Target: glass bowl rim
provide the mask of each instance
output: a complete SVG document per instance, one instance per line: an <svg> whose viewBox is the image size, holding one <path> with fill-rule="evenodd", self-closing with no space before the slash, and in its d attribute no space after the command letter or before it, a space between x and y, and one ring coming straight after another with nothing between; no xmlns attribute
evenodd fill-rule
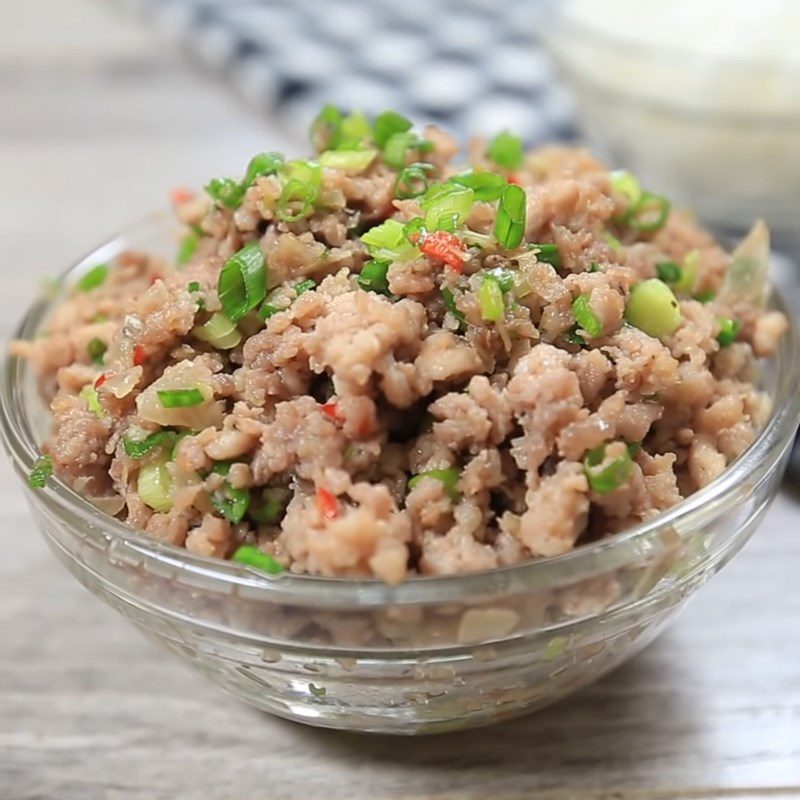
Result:
<svg viewBox="0 0 800 800"><path fill-rule="evenodd" d="M663 513L615 535L577 547L565 554L479 572L444 576L413 576L395 587L374 579L333 578L284 572L276 577L230 561L193 554L185 549L153 540L131 526L105 514L54 475L43 490L36 490L34 501L63 514L67 525L74 529L75 523L102 536L106 542L143 564L147 571L230 593L243 590L274 603L347 607L417 604L431 602L457 602L469 597L543 588L620 567L649 551L648 536L677 525L694 530L710 518L720 501L736 493L753 476L767 473L790 445L800 416L800 372L797 368L800 352L797 323L778 292L773 289L769 304L786 314L790 324L776 357L778 372L770 417L745 452L709 484ZM6 352L0 380L0 433L19 479L24 481L40 452L18 391L27 363ZM109 260L123 251L137 248L135 239L149 231L163 236L176 223L167 211L157 212L118 234L73 263L57 279L56 286L60 291L98 262ZM54 299L40 296L33 302L14 331L13 338L29 338L50 312Z"/></svg>

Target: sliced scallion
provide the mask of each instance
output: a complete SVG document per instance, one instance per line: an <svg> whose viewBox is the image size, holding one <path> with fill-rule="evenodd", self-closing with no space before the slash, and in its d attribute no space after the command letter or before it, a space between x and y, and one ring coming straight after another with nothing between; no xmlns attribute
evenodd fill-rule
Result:
<svg viewBox="0 0 800 800"><path fill-rule="evenodd" d="M454 295L451 289L446 287L441 289L441 294L445 308L461 323L465 323L465 316L457 307Z"/></svg>
<svg viewBox="0 0 800 800"><path fill-rule="evenodd" d="M79 396L86 402L88 410L92 412L96 416L100 418L105 417L105 412L100 405L98 391L90 384L85 385L79 394Z"/></svg>
<svg viewBox="0 0 800 800"><path fill-rule="evenodd" d="M203 404L205 401L205 397L199 388L167 390L157 390L157 395L163 408L172 408L191 407Z"/></svg>
<svg viewBox="0 0 800 800"><path fill-rule="evenodd" d="M217 203L231 209L235 209L240 206L247 187L243 184L231 178L215 178L208 182L205 187L207 194Z"/></svg>
<svg viewBox="0 0 800 800"><path fill-rule="evenodd" d="M548 243L535 243L529 245L529 249L536 252L537 261L541 262L548 263L557 268L562 265L561 257L556 244Z"/></svg>
<svg viewBox="0 0 800 800"><path fill-rule="evenodd" d="M580 294L574 301L572 305L573 314L580 329L593 338L598 336L602 333L603 325L591 308L589 294Z"/></svg>
<svg viewBox="0 0 800 800"><path fill-rule="evenodd" d="M503 292L500 283L497 278L490 274L486 274L483 278L478 291L478 300L482 318L487 321L496 322L502 319L505 311L505 305L503 297Z"/></svg>
<svg viewBox="0 0 800 800"><path fill-rule="evenodd" d="M91 269L86 273L77 281L76 286L77 290L85 292L99 287L104 283L109 273L110 269L107 264L98 264Z"/></svg>
<svg viewBox="0 0 800 800"><path fill-rule="evenodd" d="M285 569L270 555L251 545L241 545L234 553L231 559L236 562L255 568L270 574L281 574Z"/></svg>
<svg viewBox="0 0 800 800"><path fill-rule="evenodd" d="M584 460L584 470L591 489L601 494L609 493L623 485L629 479L632 469L632 461L630 453L626 448L621 455L606 463L606 446L602 445L586 453Z"/></svg>
<svg viewBox="0 0 800 800"><path fill-rule="evenodd" d="M178 266L184 265L190 261L196 252L200 237L195 231L190 231L183 237L176 258L176 262Z"/></svg>
<svg viewBox="0 0 800 800"><path fill-rule="evenodd" d="M247 513L251 519L260 524L275 524L282 518L291 495L289 489L278 488L267 488L263 492L260 500L252 500Z"/></svg>
<svg viewBox="0 0 800 800"><path fill-rule="evenodd" d="M520 246L524 236L526 213L526 195L523 188L514 184L509 184L503 191L498 206L494 229L494 234L498 242L507 249L514 249Z"/></svg>
<svg viewBox="0 0 800 800"><path fill-rule="evenodd" d="M371 260L365 263L357 279L360 287L364 290L386 295L390 294L387 277L388 270L390 265L389 261Z"/></svg>
<svg viewBox="0 0 800 800"><path fill-rule="evenodd" d="M731 345L737 338L741 325L737 319L725 317L720 317L718 320L720 330L716 338L721 347L726 347Z"/></svg>
<svg viewBox="0 0 800 800"><path fill-rule="evenodd" d="M304 293L315 288L317 283L312 279L306 279L301 281L294 287L297 298Z"/></svg>
<svg viewBox="0 0 800 800"><path fill-rule="evenodd" d="M409 152L423 153L432 150L431 142L409 131L393 133L386 142L383 148L382 155L384 163L391 168L399 170L405 166Z"/></svg>
<svg viewBox="0 0 800 800"><path fill-rule="evenodd" d="M337 149L350 149L358 146L371 139L373 135L372 126L364 113L360 111L356 111L342 118L340 129L340 139L337 145Z"/></svg>
<svg viewBox="0 0 800 800"><path fill-rule="evenodd" d="M51 476L53 472L53 464L50 456L44 455L39 458L34 464L28 477L28 485L34 489L42 489L46 485L47 481Z"/></svg>
<svg viewBox="0 0 800 800"><path fill-rule="evenodd" d="M640 201L642 196L642 188L637 178L631 173L625 170L617 170L610 174L611 187L613 192L622 195L626 200L629 207L637 205Z"/></svg>
<svg viewBox="0 0 800 800"><path fill-rule="evenodd" d="M137 489L140 499L150 508L160 513L167 513L173 505L171 495L173 482L165 461L160 461L142 466L139 472L137 482Z"/></svg>
<svg viewBox="0 0 800 800"><path fill-rule="evenodd" d="M312 184L296 179L291 179L283 187L277 205L276 214L279 219L285 222L295 222L310 216L313 212L318 193L316 188Z"/></svg>
<svg viewBox="0 0 800 800"><path fill-rule="evenodd" d="M361 236L361 240L367 247L374 258L379 260L390 261L404 260L418 254L418 250L409 243L404 234L404 224L394 219L389 219L381 224L370 229Z"/></svg>
<svg viewBox="0 0 800 800"><path fill-rule="evenodd" d="M635 230L642 232L653 232L663 227L669 215L670 209L670 203L665 197L648 192L643 192L638 202L630 207L625 215L624 220L627 225Z"/></svg>
<svg viewBox="0 0 800 800"><path fill-rule="evenodd" d="M250 503L250 489L243 489L234 487L226 480L220 489L214 491L211 497L211 502L214 509L234 525L240 523L246 514ZM211 470L218 474L227 475L231 465L226 462L218 462Z"/></svg>
<svg viewBox="0 0 800 800"><path fill-rule="evenodd" d="M425 162L416 162L404 168L399 173L395 184L394 193L395 197L402 199L414 198L424 194L428 188L428 182L429 174L435 169L433 165Z"/></svg>
<svg viewBox="0 0 800 800"><path fill-rule="evenodd" d="M218 285L218 292L221 305L228 318L234 322L238 321L262 302L266 295L267 270L263 252L258 241L252 241L226 261L220 273Z"/></svg>
<svg viewBox="0 0 800 800"><path fill-rule="evenodd" d="M249 161L246 171L244 182L247 187L251 186L257 178L264 176L276 174L284 165L284 158L282 154L275 152L264 152L256 155Z"/></svg>
<svg viewBox="0 0 800 800"><path fill-rule="evenodd" d="M174 446L178 438L177 432L165 429L153 433L142 439L135 439L129 436L123 437L123 447L125 452L128 457L138 460L143 458L152 452L157 448L162 447L170 449Z"/></svg>
<svg viewBox="0 0 800 800"><path fill-rule="evenodd" d="M498 282L502 291L507 292L513 290L515 286L515 278L514 273L510 270L502 267L498 267L493 269L489 272Z"/></svg>
<svg viewBox="0 0 800 800"><path fill-rule="evenodd" d="M518 137L506 130L496 135L489 143L487 150L488 157L498 165L509 170L513 170L517 169L522 165L524 158L524 152L522 140Z"/></svg>
<svg viewBox="0 0 800 800"><path fill-rule="evenodd" d="M217 349L225 350L235 348L242 340L241 334L231 319L222 312L214 312L205 324L192 328L191 334L197 338L210 344Z"/></svg>
<svg viewBox="0 0 800 800"><path fill-rule="evenodd" d="M663 282L657 279L648 279L632 287L625 311L625 317L628 322L653 337L660 338L670 335L677 329L681 322L681 314L679 304L672 290Z"/></svg>
<svg viewBox="0 0 800 800"><path fill-rule="evenodd" d="M442 483L445 492L453 502L457 502L460 497L460 493L457 488L461 475L460 471L456 468L445 468L443 469L434 469L423 472L410 478L408 482L408 490L412 490L422 482L422 480L428 478L436 480Z"/></svg>
<svg viewBox="0 0 800 800"><path fill-rule="evenodd" d="M381 113L375 118L373 126L373 138L376 145L380 148L384 147L393 134L404 133L410 130L412 126L412 122L395 111L388 110Z"/></svg>
<svg viewBox="0 0 800 800"><path fill-rule="evenodd" d="M331 150L323 152L319 157L319 163L324 167L340 170L346 172L358 173L366 170L376 157L377 151L373 149L364 149L362 150Z"/></svg>
<svg viewBox="0 0 800 800"><path fill-rule="evenodd" d="M107 350L107 344L100 339L94 336L87 344L87 352L92 361L98 364L102 364L104 355Z"/></svg>
<svg viewBox="0 0 800 800"><path fill-rule="evenodd" d="M450 177L449 181L473 189L475 201L486 201L490 202L499 199L507 185L506 179L497 173L485 171L481 172L466 171Z"/></svg>
<svg viewBox="0 0 800 800"><path fill-rule="evenodd" d="M678 264L672 261L656 263L656 269L657 277L665 283L672 285L679 283L683 275L683 270Z"/></svg>
<svg viewBox="0 0 800 800"><path fill-rule="evenodd" d="M341 133L342 112L332 104L326 104L312 122L310 132L310 139L315 151L320 152L334 148L338 145Z"/></svg>
<svg viewBox="0 0 800 800"><path fill-rule="evenodd" d="M447 230L451 232L457 227L464 223L471 211L474 201L474 192L470 188L450 183L444 183L432 187L420 201L420 205L426 213L425 220L425 226L429 231L438 230Z"/></svg>

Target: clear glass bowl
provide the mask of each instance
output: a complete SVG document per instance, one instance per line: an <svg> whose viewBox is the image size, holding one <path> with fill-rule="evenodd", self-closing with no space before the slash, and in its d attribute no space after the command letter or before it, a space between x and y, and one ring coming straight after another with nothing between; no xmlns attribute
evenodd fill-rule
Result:
<svg viewBox="0 0 800 800"><path fill-rule="evenodd" d="M759 524L779 485L799 411L797 330L793 326L764 379L775 403L771 418L752 446L715 482L651 522L559 557L468 576L414 579L394 588L375 581L353 581L286 575L271 577L236 564L198 556L152 540L99 511L57 479L41 491L31 491L25 482L49 425L31 368L16 358L6 359L0 389L2 438L37 523L52 550L80 582L192 668L251 705L286 718L332 728L404 734L444 731L493 722L544 706L599 678L647 645L695 591L737 552ZM173 224L158 216L88 255L61 279L66 287L82 272L130 247L174 252ZM27 339L38 331L56 300L39 298L26 315L16 334Z"/></svg>

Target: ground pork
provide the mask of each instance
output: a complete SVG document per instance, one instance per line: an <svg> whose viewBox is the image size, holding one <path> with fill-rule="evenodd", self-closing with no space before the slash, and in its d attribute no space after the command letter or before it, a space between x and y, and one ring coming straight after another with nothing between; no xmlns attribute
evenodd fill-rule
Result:
<svg viewBox="0 0 800 800"><path fill-rule="evenodd" d="M738 296L726 279L732 257L687 214L672 211L659 231L638 232L625 221L630 201L614 190L608 169L583 150L554 146L527 155L512 172L497 169L480 139L472 143L472 168L506 177L525 191L524 237L519 247L504 247L497 200L481 197L465 207L440 200L469 194L451 161L459 147L452 137L432 127L408 144L424 194L403 198L397 169L365 150L364 166L339 168L298 161L232 185L241 195L224 201L185 191L176 196L176 211L195 250L179 269L147 253L126 252L91 278L65 287L39 337L12 345L12 353L31 361L54 418L53 434L42 447L57 475L97 505L155 539L203 556L230 558L242 543L254 544L289 572L400 582L409 576L457 574L550 557L653 517L713 480L751 444L769 415L769 400L758 387L758 359L775 355L788 325L782 313L764 308L760 291ZM633 287L662 273L665 261L690 275L692 287L676 287L680 322L660 339L629 323L627 309ZM619 586L589 582L559 603L576 614L614 602ZM137 492L142 471L164 467L170 510ZM253 261L245 282L233 256L246 245ZM623 464L611 486L596 477L609 464ZM308 202L291 195L290 177L300 180Z"/></svg>

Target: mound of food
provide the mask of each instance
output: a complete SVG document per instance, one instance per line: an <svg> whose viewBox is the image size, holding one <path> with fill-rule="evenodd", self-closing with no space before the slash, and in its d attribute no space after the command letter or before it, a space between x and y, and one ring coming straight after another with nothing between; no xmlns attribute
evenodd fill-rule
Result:
<svg viewBox="0 0 800 800"><path fill-rule="evenodd" d="M174 205L187 230L174 265L137 251L87 272L53 313L41 338L12 346L39 369L56 424L30 482L41 487L53 471L97 506L157 539L199 554L242 561L264 570L402 581L411 574L440 575L482 570L560 554L659 514L719 475L750 443L769 412L769 400L757 387L756 358L773 355L787 320L764 306L769 238L762 224L730 255L688 216L623 172L611 172L583 150L552 146L525 155L520 140L507 132L472 144L469 168L450 166L459 146L434 126L416 134L408 120L391 111L370 119L325 107L312 126L313 160L289 160L277 153L256 154L242 179L212 179L204 194L176 191Z"/></svg>

